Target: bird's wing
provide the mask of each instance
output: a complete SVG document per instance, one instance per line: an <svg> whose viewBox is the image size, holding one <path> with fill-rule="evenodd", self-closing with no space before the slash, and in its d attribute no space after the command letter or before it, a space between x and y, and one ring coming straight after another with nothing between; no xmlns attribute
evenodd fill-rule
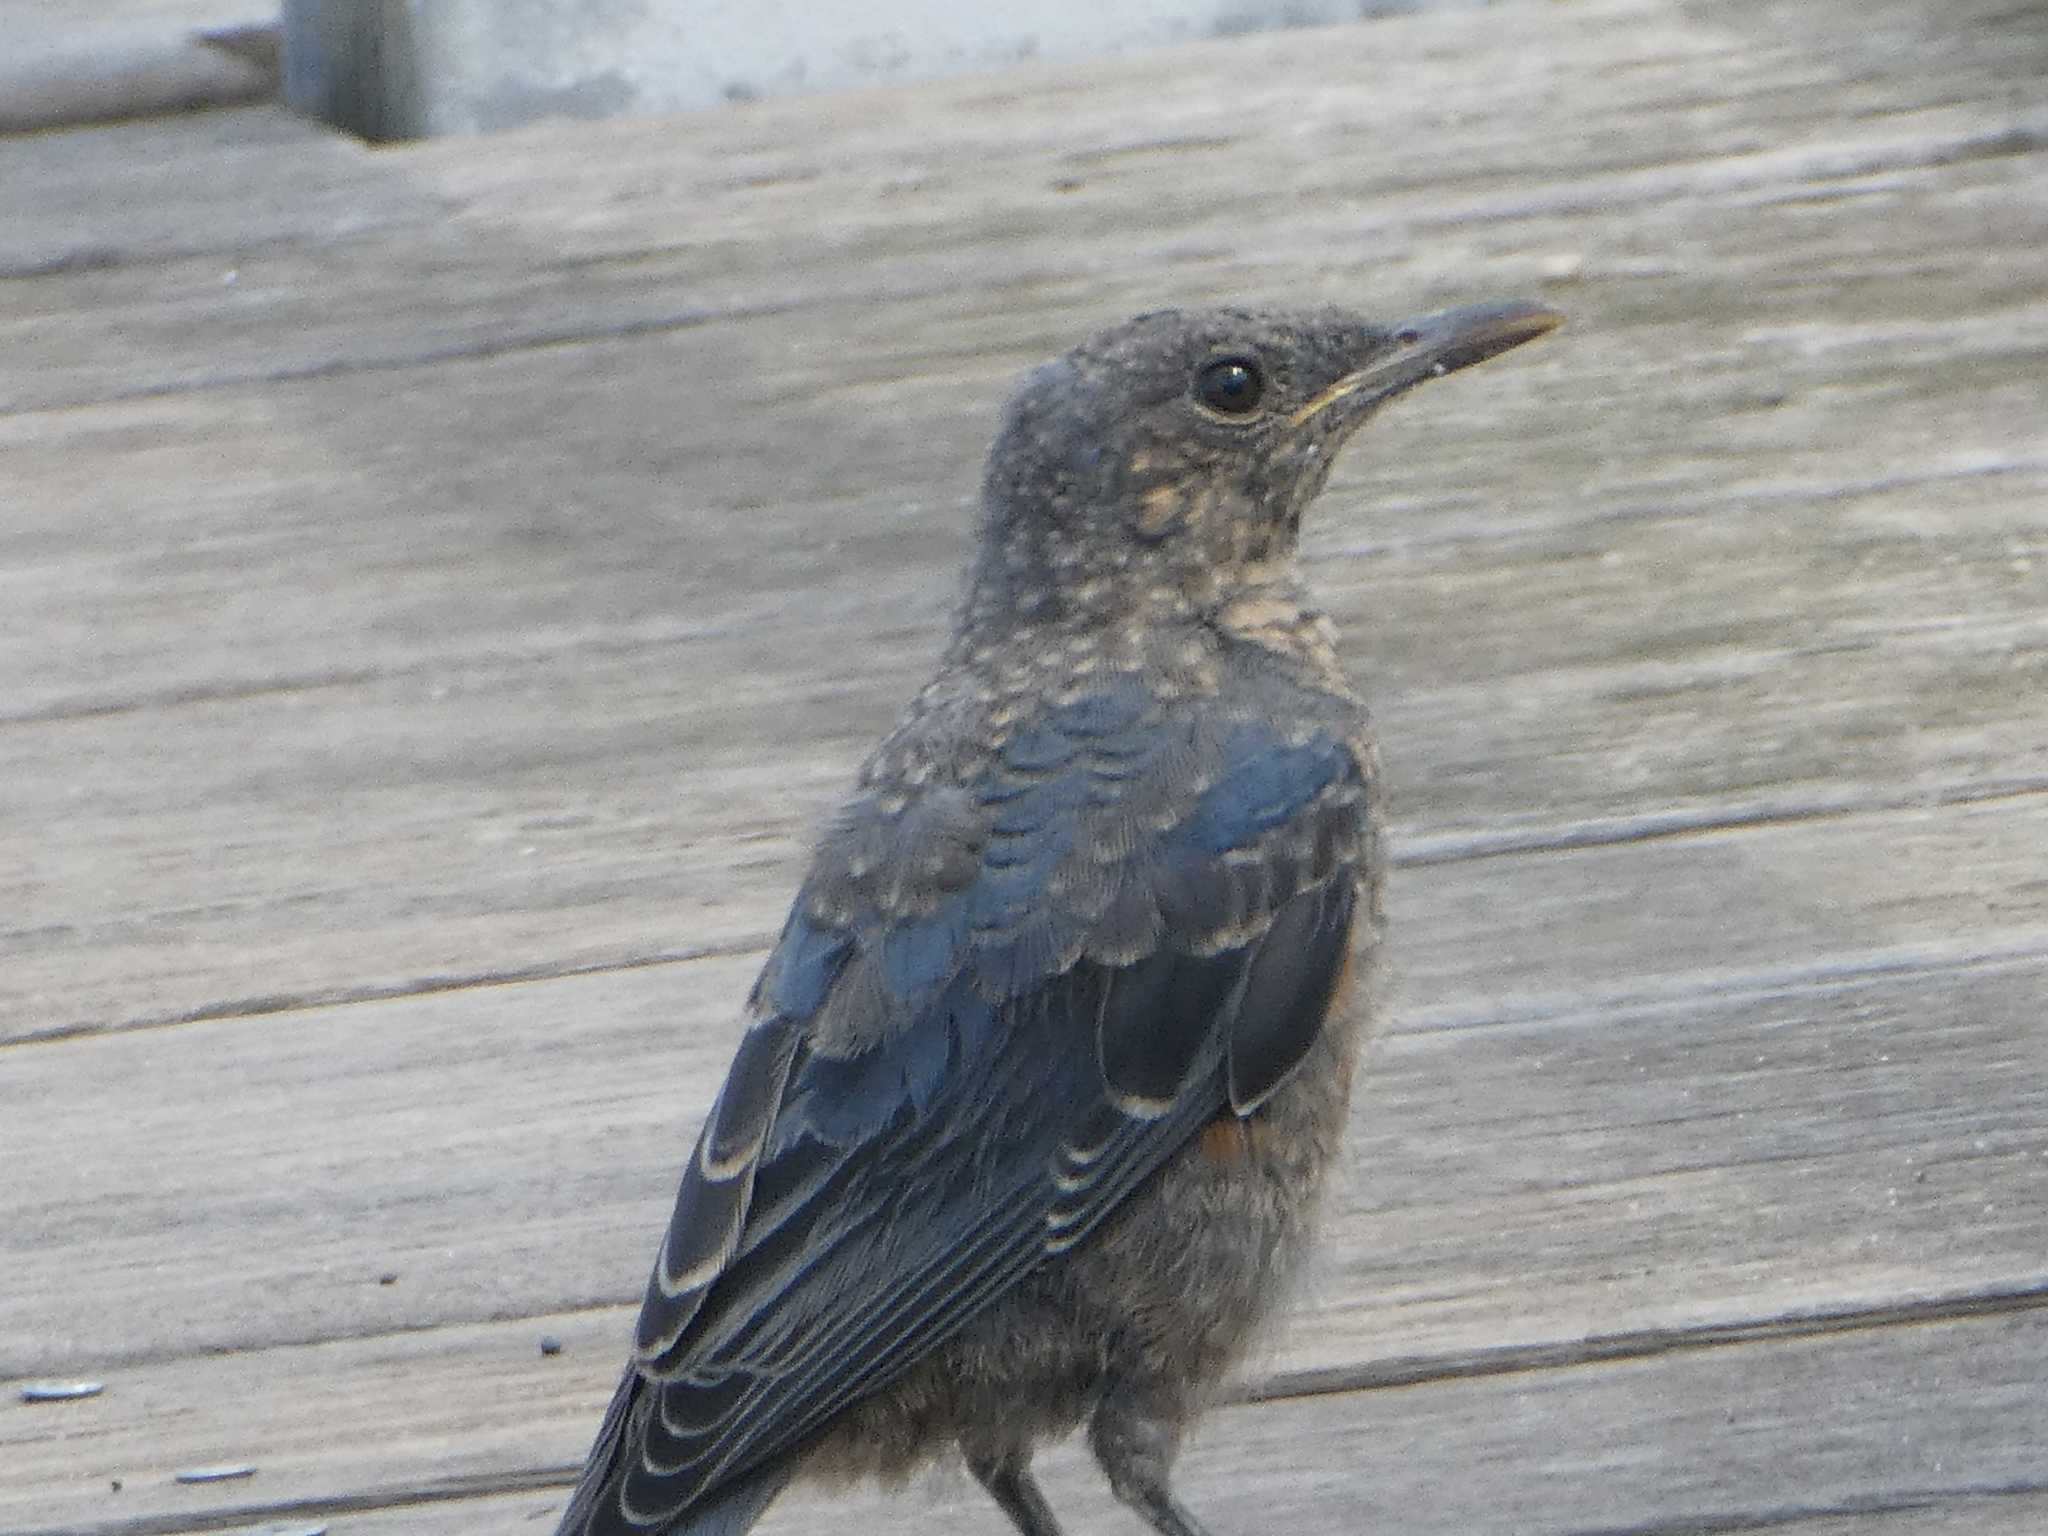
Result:
<svg viewBox="0 0 2048 1536"><path fill-rule="evenodd" d="M859 801L826 845L754 993L755 1017L686 1170L639 1324L638 1359L592 1458L578 1532L664 1531L709 1506L935 1345L1033 1267L1073 1244L1205 1122L1228 1110L1250 1114L1299 1062L1320 1029L1344 967L1367 831L1365 768L1339 732L1290 732L1255 716L1224 726L1172 715L1131 684L1079 699L1015 731L975 783L915 797Z"/></svg>

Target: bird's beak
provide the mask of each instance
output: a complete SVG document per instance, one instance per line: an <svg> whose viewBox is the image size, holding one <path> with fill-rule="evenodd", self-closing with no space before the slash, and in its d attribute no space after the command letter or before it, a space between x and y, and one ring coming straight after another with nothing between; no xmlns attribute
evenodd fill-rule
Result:
<svg viewBox="0 0 2048 1536"><path fill-rule="evenodd" d="M1427 380L1476 364L1546 334L1563 324L1563 314L1528 300L1461 307L1405 321L1392 328L1370 362L1327 386L1291 416L1290 425L1298 426L1332 406L1343 405L1345 415L1368 408Z"/></svg>

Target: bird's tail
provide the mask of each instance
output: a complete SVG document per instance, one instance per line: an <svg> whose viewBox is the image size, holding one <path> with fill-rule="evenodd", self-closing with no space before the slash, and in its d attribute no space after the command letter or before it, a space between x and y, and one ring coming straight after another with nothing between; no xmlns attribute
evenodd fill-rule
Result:
<svg viewBox="0 0 2048 1536"><path fill-rule="evenodd" d="M605 1415L583 1475L557 1527L556 1536L744 1536L790 1479L795 1466L789 1457L778 1458L710 1491L705 1498L654 1527L627 1521L615 1495L625 1472L625 1459L639 1438L631 1432L635 1413L648 1411L641 1403L645 1382L636 1368L629 1367Z"/></svg>
<svg viewBox="0 0 2048 1536"><path fill-rule="evenodd" d="M786 1460L765 1465L716 1490L705 1503L688 1511L671 1530L671 1536L744 1536L790 1479L793 1468Z"/></svg>

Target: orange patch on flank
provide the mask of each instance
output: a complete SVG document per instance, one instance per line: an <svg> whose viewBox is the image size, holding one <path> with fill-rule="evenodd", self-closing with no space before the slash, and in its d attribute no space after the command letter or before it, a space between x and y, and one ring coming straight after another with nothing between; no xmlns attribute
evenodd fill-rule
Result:
<svg viewBox="0 0 2048 1536"><path fill-rule="evenodd" d="M1347 945L1331 995L1331 1000L1327 1012L1335 1012L1345 1006L1356 984L1356 952Z"/></svg>
<svg viewBox="0 0 2048 1536"><path fill-rule="evenodd" d="M1271 1135L1271 1128L1259 1114L1244 1120L1227 1111L1205 1125L1199 1134L1197 1144L1200 1155L1213 1163L1234 1167L1248 1159L1260 1137ZM1355 952L1347 949L1331 996L1330 1011L1334 1012L1343 1006L1356 981Z"/></svg>
<svg viewBox="0 0 2048 1536"><path fill-rule="evenodd" d="M1201 1155L1211 1161L1225 1165L1235 1165L1243 1162L1249 1156L1249 1139L1245 1123L1232 1115L1227 1114L1205 1125L1200 1135L1199 1144Z"/></svg>
<svg viewBox="0 0 2048 1536"><path fill-rule="evenodd" d="M1227 1110L1202 1127L1202 1135L1196 1138L1196 1148L1209 1161L1230 1167L1247 1159L1262 1137L1271 1137L1272 1129L1262 1114L1253 1114L1249 1120L1241 1120ZM1337 983L1329 995L1329 1012L1337 1012L1358 980L1357 951L1348 949L1343 954L1343 969L1337 970Z"/></svg>

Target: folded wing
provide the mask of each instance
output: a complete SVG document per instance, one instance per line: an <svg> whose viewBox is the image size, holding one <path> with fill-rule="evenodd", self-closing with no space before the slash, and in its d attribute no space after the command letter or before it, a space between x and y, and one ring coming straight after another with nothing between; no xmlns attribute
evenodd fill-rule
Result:
<svg viewBox="0 0 2048 1536"><path fill-rule="evenodd" d="M637 1363L622 1386L562 1531L588 1536L744 1529L787 1474L777 1459L950 1335L1020 1277L1079 1240L1210 1118L1254 1112L1301 1060L1321 1028L1346 961L1364 849L1364 767L1336 735L1288 736L1254 718L1223 729L1176 719L1132 684L1081 699L1016 732L974 781L890 808L883 796L856 804L826 845L754 993L756 1015L687 1167L640 1321Z"/></svg>

